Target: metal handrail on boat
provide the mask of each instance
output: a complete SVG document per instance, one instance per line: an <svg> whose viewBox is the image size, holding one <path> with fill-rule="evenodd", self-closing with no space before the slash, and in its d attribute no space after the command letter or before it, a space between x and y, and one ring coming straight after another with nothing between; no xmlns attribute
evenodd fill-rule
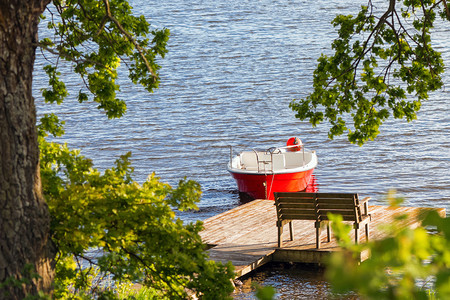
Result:
<svg viewBox="0 0 450 300"><path fill-rule="evenodd" d="M257 172L260 173L261 171L261 163L264 167L264 173L268 172L269 171L272 173L274 172L273 169L273 154L271 151L270 154L271 158L270 161L265 160L260 158L258 154L258 151L254 149L252 149L256 156L257 164ZM266 165L270 163L271 165L271 170L267 170L266 169ZM266 154L267 154L268 151L267 150L263 153Z"/></svg>

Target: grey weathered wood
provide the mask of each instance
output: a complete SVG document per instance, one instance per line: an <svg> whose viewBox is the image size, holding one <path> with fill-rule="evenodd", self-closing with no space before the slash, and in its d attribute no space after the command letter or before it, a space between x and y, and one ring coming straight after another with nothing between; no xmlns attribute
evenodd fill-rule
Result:
<svg viewBox="0 0 450 300"><path fill-rule="evenodd" d="M369 238L369 223L371 216L368 212L368 203L369 197L359 200L358 194L350 193L323 193L284 192L280 193L274 193L277 216L278 238L278 247L282 248L282 240L283 226L288 223L291 231L291 242L292 240L292 220L314 220L316 231L316 248L320 248L321 222L327 222L327 241L330 242L329 213L341 215L344 221L351 221L355 230L355 243L359 243L359 232L360 224L365 224L365 236L367 241Z"/></svg>

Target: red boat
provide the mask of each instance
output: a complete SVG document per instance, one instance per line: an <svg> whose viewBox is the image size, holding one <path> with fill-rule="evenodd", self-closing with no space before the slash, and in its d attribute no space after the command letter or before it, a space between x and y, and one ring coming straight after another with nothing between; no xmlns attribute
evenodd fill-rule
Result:
<svg viewBox="0 0 450 300"><path fill-rule="evenodd" d="M239 192L244 193L254 199L269 199L273 200L273 192L295 192L305 190L309 183L313 172L318 163L316 152L305 149L299 138L292 138L288 140L288 145L283 147L275 147L265 150L259 150L243 151L235 156L231 156L227 169L231 174L237 183Z"/></svg>

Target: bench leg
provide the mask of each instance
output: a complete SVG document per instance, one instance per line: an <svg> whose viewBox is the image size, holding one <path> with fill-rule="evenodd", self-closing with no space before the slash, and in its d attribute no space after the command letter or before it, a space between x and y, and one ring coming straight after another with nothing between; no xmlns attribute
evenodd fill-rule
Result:
<svg viewBox="0 0 450 300"><path fill-rule="evenodd" d="M330 242L331 241L330 232L330 224L331 223L327 222L327 242Z"/></svg>
<svg viewBox="0 0 450 300"><path fill-rule="evenodd" d="M283 228L282 226L278 226L278 247L281 248L282 246L282 238Z"/></svg>
<svg viewBox="0 0 450 300"><path fill-rule="evenodd" d="M366 242L369 242L369 223L366 223L365 226L365 230Z"/></svg>
<svg viewBox="0 0 450 300"><path fill-rule="evenodd" d="M290 240L293 241L293 227L292 222L293 221L289 222L290 236Z"/></svg>
<svg viewBox="0 0 450 300"><path fill-rule="evenodd" d="M321 230L320 226L320 222L315 222L316 234L316 248L319 249L321 244L320 237Z"/></svg>

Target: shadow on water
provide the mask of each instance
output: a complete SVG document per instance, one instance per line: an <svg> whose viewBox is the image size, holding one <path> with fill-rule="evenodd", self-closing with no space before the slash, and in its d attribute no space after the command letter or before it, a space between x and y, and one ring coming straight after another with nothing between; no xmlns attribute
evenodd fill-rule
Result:
<svg viewBox="0 0 450 300"><path fill-rule="evenodd" d="M255 291L255 285L265 286L269 285L275 288L277 291L276 299L328 299L332 298L330 291L330 286L325 277L325 269L320 266L310 264L290 263L280 263L272 262L258 269L258 271L250 273L240 278L236 283L236 289L232 298L241 300L248 299L256 299L254 295ZM336 299L358 299L357 295L351 294L346 295L337 295Z"/></svg>
<svg viewBox="0 0 450 300"><path fill-rule="evenodd" d="M222 213L226 211L230 210L242 204L239 197L239 192L235 189L220 189L210 188L212 189L203 190L202 198L213 199L215 201L201 201L198 204L198 209L195 210L181 211L176 210L177 217L181 219L185 222L195 222L198 220L204 221L204 220Z"/></svg>

